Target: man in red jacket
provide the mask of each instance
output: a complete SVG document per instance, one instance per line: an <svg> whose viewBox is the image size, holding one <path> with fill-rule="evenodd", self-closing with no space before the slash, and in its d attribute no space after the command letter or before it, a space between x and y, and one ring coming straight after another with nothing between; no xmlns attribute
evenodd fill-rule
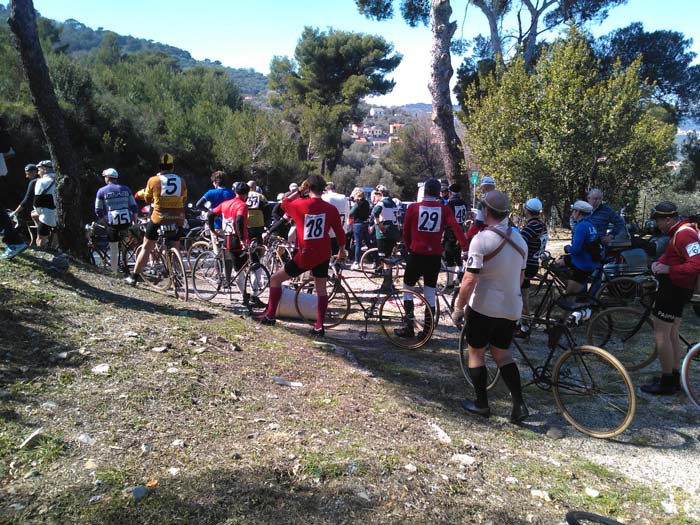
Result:
<svg viewBox="0 0 700 525"><path fill-rule="evenodd" d="M298 190L282 200L282 208L287 215L293 219L296 225L298 250L293 259L285 264L284 269L271 276L268 308L263 315L255 319L262 324L274 325L276 313L282 293L281 285L285 281L310 269L314 278L317 297L317 321L311 332L313 336L323 336L325 332L323 325L328 303L326 284L331 253L331 243L330 230L334 231L339 247L337 256L340 261L345 258L345 244L346 238L337 207L322 200L322 196L327 183L320 175L315 175L306 180Z"/></svg>
<svg viewBox="0 0 700 525"><path fill-rule="evenodd" d="M690 301L700 269L700 240L697 229L686 220L680 218L675 204L664 200L653 209L652 218L656 220L658 229L671 237L664 254L652 266L652 271L657 277L659 284L652 311L656 346L663 375L650 384L640 387L643 392L654 395L671 395L680 390L680 368L682 353L679 332L684 306Z"/></svg>
<svg viewBox="0 0 700 525"><path fill-rule="evenodd" d="M403 239L408 255L403 282L403 288L413 290L419 278L423 277L424 284L423 293L434 319L435 315L435 290L441 266L443 231L449 226L465 254L468 247L467 240L461 225L456 220L451 208L440 200L441 182L432 177L424 183L424 199L420 202L412 204L407 209L403 225ZM414 337L413 301L405 296L404 305L406 312L406 324L394 332L400 337ZM433 328L430 324L431 317L426 310L426 318L420 338Z"/></svg>

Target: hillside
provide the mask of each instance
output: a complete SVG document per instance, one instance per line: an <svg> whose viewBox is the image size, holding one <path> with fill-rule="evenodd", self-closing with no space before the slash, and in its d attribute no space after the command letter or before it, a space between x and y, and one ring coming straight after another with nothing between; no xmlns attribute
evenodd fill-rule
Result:
<svg viewBox="0 0 700 525"><path fill-rule="evenodd" d="M239 87L242 95L254 96L264 94L267 89L267 76L248 68L232 68L223 66L218 60L212 61L207 59L202 61L193 59L189 52L176 47L145 39L130 36L118 35L117 42L124 54L136 53L144 51L162 53L174 58L183 69L187 69L198 66L216 67L225 70ZM74 19L69 19L64 22L53 21L60 32L60 42L55 45L61 47L65 46L67 53L76 57L90 53L98 48L106 35L112 32L101 27L95 30ZM5 22L9 14L8 9L0 3L0 21Z"/></svg>
<svg viewBox="0 0 700 525"><path fill-rule="evenodd" d="M681 428L683 409L664 421L664 431L648 433L646 417L618 443L591 439L562 426L550 393L528 388L533 424L513 427L502 416L483 421L464 414L457 403L466 393L453 342L407 353L387 346L372 328L369 343L358 338L362 323L335 332L320 347L305 336L308 327L290 322L262 328L226 309L196 302L184 304L146 289L135 289L72 260L30 252L0 266L0 406L0 523L433 523L560 524L567 509L580 508L615 516L627 523L648 524L697 523L690 513L697 501L692 484L670 490L678 514L666 515L660 503L670 496L655 473L645 481L635 481L618 470L652 461L684 462L691 477L696 470L698 442L679 445L673 436L697 432L697 427ZM553 425L561 429L561 440L544 434ZM509 402L496 402L495 411L505 415ZM23 446L19 445L39 427L41 434ZM666 468L672 479L684 479L676 468Z"/></svg>

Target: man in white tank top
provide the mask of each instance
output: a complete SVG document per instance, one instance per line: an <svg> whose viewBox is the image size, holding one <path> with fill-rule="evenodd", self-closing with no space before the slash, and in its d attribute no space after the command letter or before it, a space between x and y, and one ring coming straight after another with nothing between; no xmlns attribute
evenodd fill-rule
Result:
<svg viewBox="0 0 700 525"><path fill-rule="evenodd" d="M522 307L521 286L526 265L527 245L523 238L508 225L510 206L509 199L501 192L492 190L482 200L485 229L478 233L471 242L467 260L467 267L456 303L453 319L460 321L465 314L464 309L467 303L467 338L469 359L468 372L476 393L476 402L466 401L462 405L467 411L486 417L490 416L487 394L487 370L485 364L485 351L489 349L512 396L513 408L510 419L514 424L523 420L528 416L528 409L523 401L520 374L509 350L516 322L520 318Z"/></svg>
<svg viewBox="0 0 700 525"><path fill-rule="evenodd" d="M347 233L347 221L350 209L348 197L335 191L335 186L333 182L329 182L326 186L324 194L322 196L322 200L336 207L340 215L341 223L343 228ZM333 255L337 254L338 250L338 246L335 233L331 230L329 233L331 238L331 246Z"/></svg>

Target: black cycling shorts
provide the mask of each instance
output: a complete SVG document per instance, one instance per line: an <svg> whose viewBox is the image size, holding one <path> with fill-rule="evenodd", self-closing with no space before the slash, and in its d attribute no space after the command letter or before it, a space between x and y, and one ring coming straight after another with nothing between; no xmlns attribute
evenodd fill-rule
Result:
<svg viewBox="0 0 700 525"><path fill-rule="evenodd" d="M170 227L174 227L176 228L166 234L166 239L170 241L179 241L184 235L183 229L177 225L177 223L167 223L156 224L149 220L145 229L145 238L152 241L158 240L160 226Z"/></svg>
<svg viewBox="0 0 700 525"><path fill-rule="evenodd" d="M531 266L527 265L524 274L524 278L520 289L528 289L531 285L530 279L537 275L539 268L538 266Z"/></svg>
<svg viewBox="0 0 700 525"><path fill-rule="evenodd" d="M469 345L474 348L484 348L490 345L502 349L508 349L512 341L516 322L517 321L500 318L493 318L482 314L468 307L466 315L466 338Z"/></svg>
<svg viewBox="0 0 700 525"><path fill-rule="evenodd" d="M377 243L378 255L381 257L391 257L393 250L397 243L397 241L393 239L389 238L385 236L377 239Z"/></svg>
<svg viewBox="0 0 700 525"><path fill-rule="evenodd" d="M125 233L129 230L130 224L124 224L122 225L107 225L106 229L106 233L108 242L119 242L121 238L126 236Z"/></svg>
<svg viewBox="0 0 700 525"><path fill-rule="evenodd" d="M676 319L682 318L684 306L691 300L693 294L693 290L688 289L676 286L671 281L669 275L657 275L659 283L652 309L652 314L661 321L672 323Z"/></svg>
<svg viewBox="0 0 700 525"><path fill-rule="evenodd" d="M310 269L311 273L313 277L320 278L328 278L328 272L330 259L326 261ZM300 275L309 269L304 269L299 267L293 259L285 263L284 268L285 272L291 277L296 277Z"/></svg>
<svg viewBox="0 0 700 525"><path fill-rule="evenodd" d="M565 263L568 271L568 279L572 280L584 286L588 281L593 272L591 271L585 271L580 269L574 265L572 261L571 256L567 254L564 258Z"/></svg>
<svg viewBox="0 0 700 525"><path fill-rule="evenodd" d="M435 288L437 284L438 277L441 266L441 255L429 255L409 253L407 258L403 281L406 286L414 286L422 276L424 286Z"/></svg>

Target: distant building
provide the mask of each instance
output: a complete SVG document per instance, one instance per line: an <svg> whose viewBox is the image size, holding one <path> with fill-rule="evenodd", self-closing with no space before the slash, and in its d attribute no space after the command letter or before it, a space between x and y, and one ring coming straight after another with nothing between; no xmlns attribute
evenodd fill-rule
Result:
<svg viewBox="0 0 700 525"><path fill-rule="evenodd" d="M375 107L371 107L369 112L370 116L375 117L384 116L385 114L385 109L383 108Z"/></svg>
<svg viewBox="0 0 700 525"><path fill-rule="evenodd" d="M389 127L389 135L392 136L398 134L399 130L404 127L404 124L398 123L391 123Z"/></svg>

